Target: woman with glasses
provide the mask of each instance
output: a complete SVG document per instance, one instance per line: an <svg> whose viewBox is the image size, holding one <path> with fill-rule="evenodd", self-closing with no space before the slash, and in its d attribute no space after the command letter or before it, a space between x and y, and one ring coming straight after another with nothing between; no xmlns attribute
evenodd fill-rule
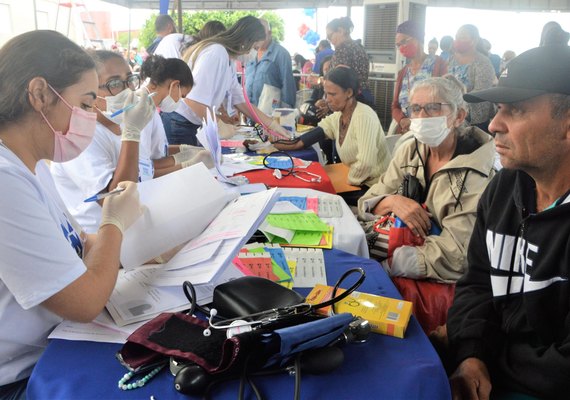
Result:
<svg viewBox="0 0 570 400"><path fill-rule="evenodd" d="M389 154L385 139L384 132L377 114L368 106L356 100L356 96L359 86L357 73L353 69L346 67L338 67L329 71L324 80L324 91L327 103L333 113L319 122L318 127L291 141L280 141L272 143L276 148L283 151L298 150L309 146L325 138L334 141L336 150L342 162L349 167L347 181L348 185L359 186L360 190L340 194L349 205L356 205L357 201L387 168L389 161Z"/></svg>
<svg viewBox="0 0 570 400"><path fill-rule="evenodd" d="M163 120L169 144L183 144L198 145L196 133L205 118L207 112L218 111L222 105L229 115L233 116L238 111L255 121L259 118L263 124L279 134L289 136L286 130L270 117L261 112L256 106L246 104L242 88L238 81L236 72L235 61L239 56L248 54L256 43L265 40L265 29L259 20L252 16L247 16L240 19L229 29L214 36L201 41L191 47L184 53L183 58L188 64L191 69L197 83L186 97L185 101L172 113L162 113Z"/></svg>
<svg viewBox="0 0 570 400"><path fill-rule="evenodd" d="M47 335L64 319L83 322L91 321L103 310L114 287L118 271L122 233L141 215L136 184L124 181L118 184L124 191L103 201L101 224L96 235L83 235L81 228L65 208L54 186L45 159L53 164L67 162L78 156L90 144L95 128L95 107L98 82L95 64L87 53L60 33L40 30L25 33L11 39L0 50L0 93L11 93L0 98L0 184L2 188L0 199L0 361L0 399L26 399L26 384L34 366L47 344ZM141 104L129 110L126 119L145 117L145 106ZM136 126L128 125L129 135L136 134Z"/></svg>
<svg viewBox="0 0 570 400"><path fill-rule="evenodd" d="M139 149L142 135L150 135L147 126L152 119L155 108L147 90L137 90L140 86L140 77L132 73L128 64L122 56L112 51L100 50L90 53L96 65L99 83L94 106L97 116L96 128L92 143L80 156L70 162L52 165L51 172L57 187L67 207L88 234L97 232L101 219L101 202L83 202L88 198L99 193L114 190L120 181L138 182L152 178L154 174L153 165L148 159L141 158ZM133 120L128 112L121 112L128 98L147 107L137 120ZM130 126L136 126L137 130L131 133Z"/></svg>
<svg viewBox="0 0 570 400"><path fill-rule="evenodd" d="M424 32L416 22L410 20L404 22L397 27L395 42L399 52L407 59L407 63L398 73L392 105L392 117L396 124L396 128L395 133L400 134L406 133L409 129L410 123L410 118L405 111L410 104L409 99L410 92L414 84L431 77L439 77L444 75L447 71L447 67L445 62L441 57L434 55L427 55L424 51L423 47L424 39Z"/></svg>
<svg viewBox="0 0 570 400"><path fill-rule="evenodd" d="M359 201L359 218L372 221L391 213L405 224L421 245L406 245L393 249L392 257L382 260L382 265L394 280L406 300L415 301L414 291L407 291L406 281L400 285L402 277L424 282L453 283L465 273L467 247L475 221L477 204L480 196L495 172L493 168L495 150L492 138L477 127L465 127L464 122L467 115L467 106L463 99L464 87L455 77L449 75L417 82L411 92L410 104L407 111L411 119L410 130L414 138L403 143L396 151L388 168L378 181ZM435 300L439 301L436 312L426 316L421 313L423 303L414 302L417 317L426 332L444 323L453 297L453 286L435 285L436 289L447 291L441 296L423 300L428 303ZM404 196L410 181L415 182L418 201ZM411 286L420 285L414 280Z"/></svg>

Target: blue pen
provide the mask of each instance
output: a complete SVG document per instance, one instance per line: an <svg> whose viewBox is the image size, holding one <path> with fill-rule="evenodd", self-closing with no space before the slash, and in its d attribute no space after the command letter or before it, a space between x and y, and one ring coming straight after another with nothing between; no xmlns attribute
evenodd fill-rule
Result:
<svg viewBox="0 0 570 400"><path fill-rule="evenodd" d="M98 201L110 196L120 193L126 189L123 187L119 187L109 192L97 194L88 198L83 201L86 202L91 202Z"/></svg>
<svg viewBox="0 0 570 400"><path fill-rule="evenodd" d="M117 116L128 110L132 109L137 103L132 103L121 109L116 111L110 115L110 118L116 117ZM148 97L151 98L157 94L157 92L152 92L154 93L150 93Z"/></svg>

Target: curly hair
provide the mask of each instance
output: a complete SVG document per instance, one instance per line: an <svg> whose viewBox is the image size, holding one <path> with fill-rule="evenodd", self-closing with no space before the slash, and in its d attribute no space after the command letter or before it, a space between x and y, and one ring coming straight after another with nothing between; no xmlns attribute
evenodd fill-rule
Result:
<svg viewBox="0 0 570 400"><path fill-rule="evenodd" d="M180 85L186 87L190 87L194 85L193 75L190 69L186 63L180 59L176 58L165 58L158 55L154 55L147 58L142 64L140 73L142 81L150 77L151 82L157 85L160 85L170 79L176 80L180 81Z"/></svg>

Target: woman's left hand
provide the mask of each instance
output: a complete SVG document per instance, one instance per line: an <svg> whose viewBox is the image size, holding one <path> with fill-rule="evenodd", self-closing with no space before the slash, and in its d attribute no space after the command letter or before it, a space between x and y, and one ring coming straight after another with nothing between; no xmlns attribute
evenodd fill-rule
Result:
<svg viewBox="0 0 570 400"><path fill-rule="evenodd" d="M386 198L382 201L388 200L390 202L389 206L391 211L405 223L416 236L426 237L431 227L431 222L430 220L431 214L426 211L420 204L413 200L400 195L394 195Z"/></svg>

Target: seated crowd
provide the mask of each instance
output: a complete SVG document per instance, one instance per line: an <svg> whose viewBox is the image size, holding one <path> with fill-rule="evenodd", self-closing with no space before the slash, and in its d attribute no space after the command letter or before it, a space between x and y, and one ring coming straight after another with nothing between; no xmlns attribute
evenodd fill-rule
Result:
<svg viewBox="0 0 570 400"><path fill-rule="evenodd" d="M479 32L473 24L458 29L453 52L444 58L424 52L424 32L411 20L398 26L395 45L408 62L398 75L393 107L393 133L402 135L392 155L369 89L364 48L351 38L352 22L346 16L327 24L327 36L337 52L327 51L314 67L298 56L299 68L321 72L323 80L310 81L319 105L317 126L295 139L273 141L275 149L295 151L329 139L337 158L348 167L347 183L357 188L340 195L353 207L366 234L371 256L377 259L406 300L413 302L413 311L425 332L431 337L449 373L454 399L488 399L491 393L560 398L568 392L570 319L566 224L570 197L570 53L567 34L558 26L545 28L542 45L509 60L498 81L489 58L478 52ZM250 101L238 81L235 64L254 50L261 60L270 40L268 23L247 15L228 28L222 27L186 41L172 59L153 54L143 62L137 75L123 56L107 50L86 51L55 31L33 31L14 37L0 49L0 93L11 93L0 100L0 181L4 189L0 202L0 326L0 399L24 399L27 381L46 344L48 334L61 320L92 321L105 307L117 279L123 233L142 214L136 184L202 162L212 168L212 156L197 143L196 134L208 112L222 112L229 124L236 124L240 113L278 136L290 137L287 131ZM87 197L120 188L123 192L96 202L83 202Z"/></svg>

